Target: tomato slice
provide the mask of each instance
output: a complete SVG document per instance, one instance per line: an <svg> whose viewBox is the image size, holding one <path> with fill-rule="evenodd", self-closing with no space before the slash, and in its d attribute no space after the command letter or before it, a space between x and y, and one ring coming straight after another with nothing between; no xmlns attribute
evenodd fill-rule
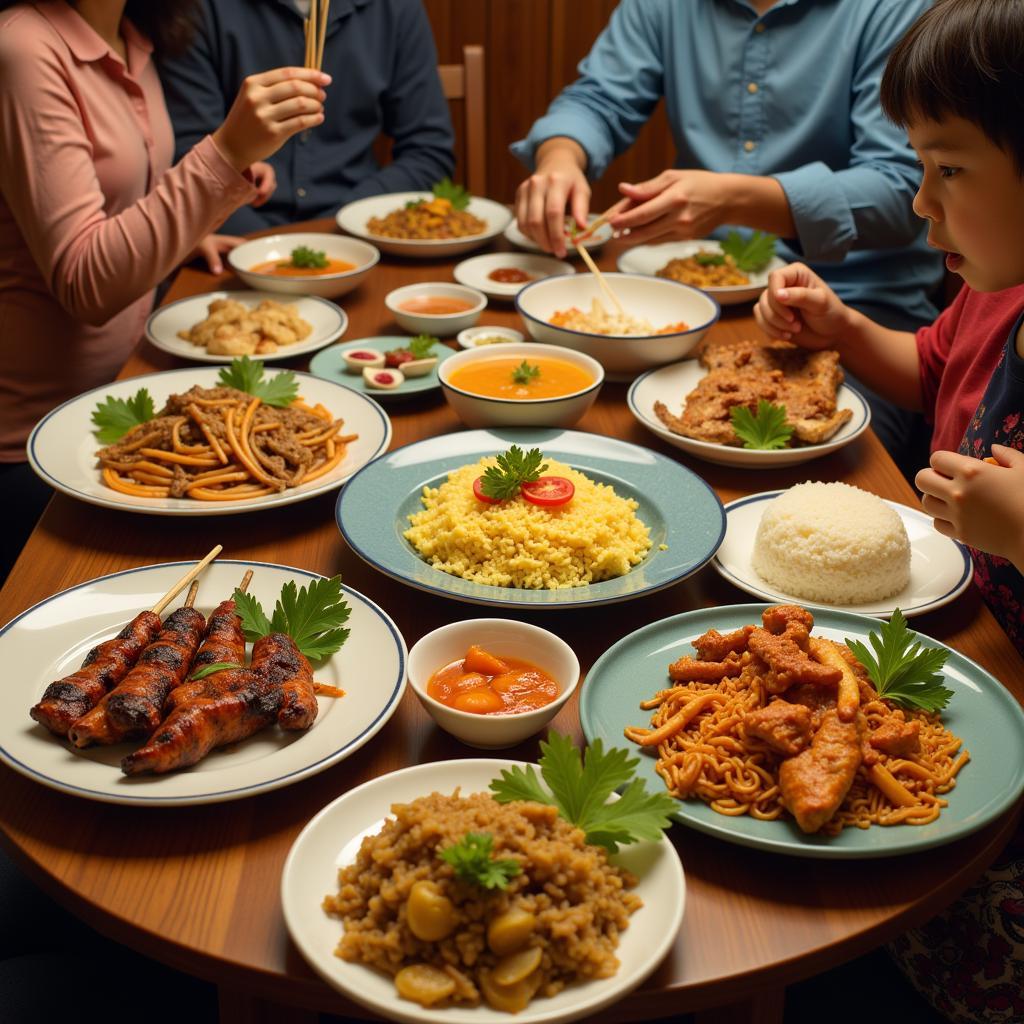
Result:
<svg viewBox="0 0 1024 1024"><path fill-rule="evenodd" d="M496 499L485 494L482 489L482 477L477 477L473 483L473 493L477 500L486 504L497 504L501 503L501 499Z"/></svg>
<svg viewBox="0 0 1024 1024"><path fill-rule="evenodd" d="M573 483L566 478L558 476L542 476L535 481L522 484L520 490L524 499L533 504L545 507L553 507L566 504L573 498L575 489Z"/></svg>

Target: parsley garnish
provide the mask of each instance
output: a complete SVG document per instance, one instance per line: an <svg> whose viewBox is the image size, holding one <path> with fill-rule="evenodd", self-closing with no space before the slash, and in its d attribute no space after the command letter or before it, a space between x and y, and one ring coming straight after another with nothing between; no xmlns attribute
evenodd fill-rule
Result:
<svg viewBox="0 0 1024 1024"><path fill-rule="evenodd" d="M512 379L515 384L527 385L540 376L541 372L540 367L536 365L531 365L524 359L521 364L512 371Z"/></svg>
<svg viewBox="0 0 1024 1024"><path fill-rule="evenodd" d="M507 453L499 453L496 457L497 465L489 467L483 473L480 486L483 493L490 498L498 500L508 500L518 495L521 485L538 479L547 468L540 450L535 448L525 453L517 445L512 445Z"/></svg>
<svg viewBox="0 0 1024 1024"><path fill-rule="evenodd" d="M306 246L299 246L291 251L291 265L297 268L314 268L321 269L327 267L329 262L324 251L318 251Z"/></svg>
<svg viewBox="0 0 1024 1024"><path fill-rule="evenodd" d="M447 176L432 186L432 191L435 197L449 201L454 210L464 210L468 207L471 195L465 187L454 183Z"/></svg>
<svg viewBox="0 0 1024 1024"><path fill-rule="evenodd" d="M489 785L495 800L502 804L516 799L555 805L564 819L584 830L587 843L601 846L614 854L619 846L643 840L657 840L670 823L670 815L676 808L675 800L665 792L649 794L642 780L633 776L639 761L623 749L613 748L605 752L601 739L597 739L587 747L583 758L570 738L552 731L541 745L542 754L539 763L546 789L532 766L506 769ZM613 791L625 785L620 800L607 802Z"/></svg>
<svg viewBox="0 0 1024 1024"><path fill-rule="evenodd" d="M486 889L506 889L509 879L519 874L522 869L518 861L511 859L493 859L493 836L488 833L475 833L469 832L457 843L440 850L438 856L452 867L457 878L475 883Z"/></svg>
<svg viewBox="0 0 1024 1024"><path fill-rule="evenodd" d="M869 632L869 640L874 651L874 657L863 642L846 639L847 645L867 671L880 697L903 706L933 712L944 709L954 692L943 686L940 671L947 659L949 652L940 648L922 647L920 642L913 642L916 633L909 631L903 613L896 607L888 623L881 624L881 633Z"/></svg>
<svg viewBox="0 0 1024 1024"><path fill-rule="evenodd" d="M235 669L241 669L245 666L235 663L217 662L202 667L191 674L188 678L189 681L199 681L215 673L226 670Z"/></svg>
<svg viewBox="0 0 1024 1024"><path fill-rule="evenodd" d="M298 385L293 371L289 370L279 372L271 378L264 380L264 363L259 360L251 360L247 355L233 360L229 366L221 369L218 376L218 383L222 386L234 388L260 398L264 404L280 407L287 407L298 397Z"/></svg>
<svg viewBox="0 0 1024 1024"><path fill-rule="evenodd" d="M439 344L439 338L426 334L421 334L411 339L408 348L414 359L421 359L429 356L435 345Z"/></svg>
<svg viewBox="0 0 1024 1024"><path fill-rule="evenodd" d="M127 399L121 399L108 396L102 402L98 403L91 416L99 441L105 445L113 444L132 428L155 417L155 407L147 388L141 388L135 395Z"/></svg>
<svg viewBox="0 0 1024 1024"><path fill-rule="evenodd" d="M775 405L760 398L755 415L745 406L734 406L730 413L733 430L744 443L743 447L748 449L771 450L785 448L793 433L793 428L786 423L786 409L784 405Z"/></svg>
<svg viewBox="0 0 1024 1024"><path fill-rule="evenodd" d="M725 264L725 255L720 252L714 252L706 250L701 250L696 253L693 258L698 265L703 266L719 266Z"/></svg>
<svg viewBox="0 0 1024 1024"><path fill-rule="evenodd" d="M755 230L748 236L744 237L740 232L733 230L728 232L724 240L720 243L722 252L732 257L737 268L743 271L752 272L762 271L767 267L775 253L776 236L771 234Z"/></svg>
<svg viewBox="0 0 1024 1024"><path fill-rule="evenodd" d="M236 589L233 596L246 640L253 641L274 632L284 633L290 636L301 653L311 660L322 660L339 650L348 638L350 630L342 627L349 617L351 610L341 594L341 575L328 579L315 579L299 590L291 580L283 586L272 617L269 620L257 599Z"/></svg>

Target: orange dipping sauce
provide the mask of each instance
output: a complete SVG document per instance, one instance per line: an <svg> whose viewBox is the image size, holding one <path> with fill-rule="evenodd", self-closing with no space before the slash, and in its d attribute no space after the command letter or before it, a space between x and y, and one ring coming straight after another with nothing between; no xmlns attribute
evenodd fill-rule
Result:
<svg viewBox="0 0 1024 1024"><path fill-rule="evenodd" d="M283 277L299 277L322 276L342 273L355 269L355 265L341 260L329 259L326 266L321 268L311 267L296 267L289 261L274 260L254 265L249 268L251 272Z"/></svg>
<svg viewBox="0 0 1024 1024"><path fill-rule="evenodd" d="M470 647L464 659L452 662L433 673L427 682L427 694L449 707L474 714L511 714L529 711L545 706L557 698L560 692L558 684L540 668L522 659L504 656L499 659L475 645Z"/></svg>
<svg viewBox="0 0 1024 1024"><path fill-rule="evenodd" d="M498 357L471 362L451 372L449 379L452 386L482 397L501 399L527 400L564 397L586 389L594 383L594 375L568 360L544 356L525 359L528 364L540 371L526 383L518 383L513 375L524 359L517 357Z"/></svg>
<svg viewBox="0 0 1024 1024"><path fill-rule="evenodd" d="M452 296L427 296L417 296L401 302L398 306L404 311L416 314L427 315L447 315L466 312L475 304Z"/></svg>

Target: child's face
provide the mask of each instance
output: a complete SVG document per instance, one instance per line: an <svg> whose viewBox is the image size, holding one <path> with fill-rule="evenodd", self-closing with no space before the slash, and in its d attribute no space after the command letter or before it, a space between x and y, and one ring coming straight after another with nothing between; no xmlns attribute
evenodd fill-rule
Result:
<svg viewBox="0 0 1024 1024"><path fill-rule="evenodd" d="M1024 183L1011 156L990 141L978 127L963 118L949 116L940 121L920 121L907 128L909 138L923 165L922 183L913 204L916 213L929 221L928 243L947 252L946 265L977 291L998 291L1024 282Z"/></svg>

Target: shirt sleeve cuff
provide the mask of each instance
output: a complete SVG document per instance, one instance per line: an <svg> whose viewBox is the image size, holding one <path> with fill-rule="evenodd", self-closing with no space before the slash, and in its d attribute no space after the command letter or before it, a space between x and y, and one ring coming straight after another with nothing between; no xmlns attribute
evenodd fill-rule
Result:
<svg viewBox="0 0 1024 1024"><path fill-rule="evenodd" d="M848 200L836 176L824 163L816 162L793 170L773 175L785 192L796 228L799 246L805 258L810 261L838 262L844 258L857 238L856 226Z"/></svg>
<svg viewBox="0 0 1024 1024"><path fill-rule="evenodd" d="M256 197L257 192L251 171L247 169L244 173L239 173L218 148L211 135L206 135L190 152L199 160L225 191L225 197L239 205L247 202Z"/></svg>
<svg viewBox="0 0 1024 1024"><path fill-rule="evenodd" d="M568 137L577 142L587 155L587 177L594 181L601 177L614 156L613 150L606 135L598 128L579 116L574 116L570 119L559 115L547 115L536 121L527 137L510 145L511 153L531 170L535 169L535 156L537 148L545 141L554 137Z"/></svg>

